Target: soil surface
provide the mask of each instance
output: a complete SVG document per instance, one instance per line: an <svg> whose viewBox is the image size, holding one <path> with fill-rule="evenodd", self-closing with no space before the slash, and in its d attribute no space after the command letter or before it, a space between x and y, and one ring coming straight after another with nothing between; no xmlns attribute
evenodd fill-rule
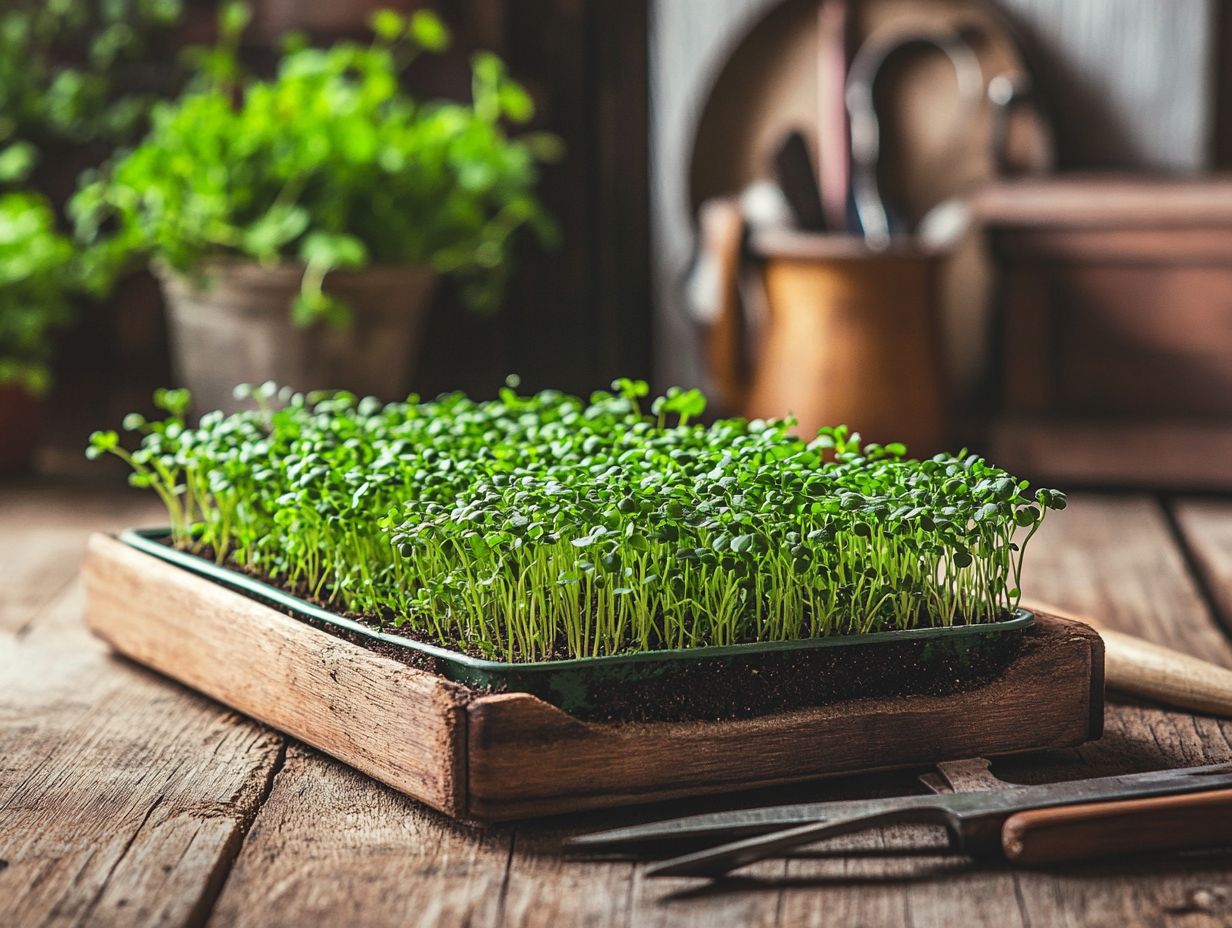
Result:
<svg viewBox="0 0 1232 928"><path fill-rule="evenodd" d="M577 717L592 721L682 721L744 718L859 699L874 699L921 695L946 695L978 688L997 678L1026 648L1045 646L1041 636L1028 629L989 635L827 647L808 650L639 664L635 675L589 676L584 683L587 693L582 705L566 705L559 686L553 686L550 679L524 678L516 691L527 691L555 705L563 705ZM266 601L272 608L329 634L412 667L444 676L442 659L335 626ZM368 626L441 647L440 643L406 628L391 628L370 615L345 613L347 617ZM243 572L307 601L314 601L309 593L251 571ZM461 683L477 695L511 691L508 686L478 687Z"/></svg>
<svg viewBox="0 0 1232 928"><path fill-rule="evenodd" d="M998 634L992 646L965 648L919 642L855 645L727 659L703 659L673 664L671 672L646 680L602 682L590 686L592 709L574 714L607 720L714 720L749 717L852 700L913 695L946 695L977 688L997 678L1014 661L1024 646L1024 632L1011 631ZM535 693L551 702L552 693Z"/></svg>

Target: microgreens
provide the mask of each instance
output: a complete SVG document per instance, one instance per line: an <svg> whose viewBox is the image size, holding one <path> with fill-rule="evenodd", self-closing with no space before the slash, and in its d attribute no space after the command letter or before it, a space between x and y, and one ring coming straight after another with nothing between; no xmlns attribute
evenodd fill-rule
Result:
<svg viewBox="0 0 1232 928"><path fill-rule="evenodd" d="M1063 493L1029 486L971 453L910 460L901 444L864 444L844 427L824 428L809 442L790 435L793 422L733 419L698 426L706 400L696 391L672 390L644 412L645 382L623 379L585 401L550 390L526 397L506 387L495 401L477 402L459 394L385 405L345 393L306 395L258 387L256 411L206 414L195 429L184 422L185 391L162 391L155 399L169 416L153 423L131 415L124 424L144 437L131 455L114 432L94 433L88 454L117 453L133 466L132 480L163 498L177 545L258 572L348 612L360 613L464 650L513 661L780 640L996 620L1017 606L1024 548L1049 509L1065 508Z"/></svg>

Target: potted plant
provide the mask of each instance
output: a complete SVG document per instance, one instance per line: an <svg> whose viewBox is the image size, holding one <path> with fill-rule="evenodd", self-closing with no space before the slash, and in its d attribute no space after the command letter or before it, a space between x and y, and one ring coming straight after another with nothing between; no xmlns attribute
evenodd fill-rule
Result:
<svg viewBox="0 0 1232 928"><path fill-rule="evenodd" d="M244 74L234 52L248 18L244 6L224 8L219 46L198 55L196 78L181 97L154 108L150 132L138 146L82 188L72 204L79 229L114 265L133 255L149 259L167 298L173 364L203 409L232 408L231 387L238 382L276 381L300 388L324 383L390 399L402 395L433 284L440 273L455 276L470 307L492 309L509 274L513 234L527 224L546 237L553 231L534 193L539 162L555 153L556 141L539 133L510 138L503 125L528 121L533 112L532 100L491 53L473 57L473 100L468 104L418 101L399 86L404 70L421 52L442 50L450 39L441 21L425 10L406 18L389 10L374 14L371 44L339 43L325 50L291 43L270 80Z"/></svg>
<svg viewBox="0 0 1232 928"><path fill-rule="evenodd" d="M17 0L5 4L0 16L0 164L0 183L23 181L41 160L50 170L40 179L57 201L81 165L98 163L117 145L129 143L141 132L158 85L169 71L164 53L169 32L182 22L184 0L149 0L139 3L99 3L92 0Z"/></svg>
<svg viewBox="0 0 1232 928"><path fill-rule="evenodd" d="M28 470L40 433L42 399L51 385L51 364L55 335L72 318L72 298L85 290L85 283L72 241L56 232L54 211L44 198L33 192L14 192L0 195L0 434L5 435L0 447L0 472L13 473Z"/></svg>
<svg viewBox="0 0 1232 928"><path fill-rule="evenodd" d="M910 461L901 445L864 445L844 428L824 428L809 442L791 435L792 422L730 420L696 425L705 401L696 391L673 390L644 408L647 384L623 379L587 401L552 391L475 402L460 394L388 404L346 393L308 395L259 387L254 410L207 414L190 427L184 390L161 391L156 400L168 415L158 422L131 415L124 424L143 435L136 451L127 451L114 431L92 435L89 456L116 454L132 466L132 482L157 494L167 507L168 529L92 540L86 568L88 622L119 650L339 757L454 815L499 819L754 785L837 772L1075 744L1098 734L1102 709L1100 640L1089 628L1017 609L1024 552L1047 511L1065 506L1063 494L1029 486L970 453Z"/></svg>
<svg viewBox="0 0 1232 928"><path fill-rule="evenodd" d="M28 469L43 422L43 399L51 385L51 362L56 335L74 317L75 297L86 290L95 291L99 281L74 243L58 233L55 207L45 194L58 206L81 165L98 162L111 147L129 140L140 130L151 98L148 85L151 48L182 18L182 0L155 0L149 3L19 2L0 11L0 188L6 191L0 199L0 432L0 471L15 472Z"/></svg>

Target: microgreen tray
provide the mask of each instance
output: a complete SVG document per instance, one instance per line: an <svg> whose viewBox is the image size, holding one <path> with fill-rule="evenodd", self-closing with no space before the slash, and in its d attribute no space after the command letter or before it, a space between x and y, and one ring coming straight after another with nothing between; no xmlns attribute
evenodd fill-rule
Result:
<svg viewBox="0 0 1232 928"><path fill-rule="evenodd" d="M265 582L164 543L170 534L166 529L125 530L119 537L125 544L259 600L298 618L320 622L379 642L415 651L437 660L439 672L449 680L498 691L530 693L583 718L599 710L607 696L618 690L625 701L637 687L652 684L657 694L676 683L688 688L702 682L739 687L765 673L788 673L805 676L794 697L802 705L823 701L831 696L824 678L837 661L851 664L863 659L866 668L859 682L860 695L870 696L932 691L969 667L986 675L1013 660L1025 631L1036 621L1034 615L1024 610L992 623L917 628L771 642L661 650L577 659L516 663L479 658L379 629L324 609ZM896 681L902 681L907 690L896 689Z"/></svg>

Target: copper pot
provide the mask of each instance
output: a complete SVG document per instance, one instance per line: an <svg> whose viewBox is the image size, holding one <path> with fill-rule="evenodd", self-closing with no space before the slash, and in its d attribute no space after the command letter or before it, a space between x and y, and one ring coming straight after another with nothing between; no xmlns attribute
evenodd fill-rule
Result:
<svg viewBox="0 0 1232 928"><path fill-rule="evenodd" d="M946 445L940 311L937 289L940 256L907 243L872 252L858 238L778 232L753 237L752 256L759 263L767 297L744 410L749 417L780 417L790 413L799 420L798 435L811 436L823 425L847 424L869 441L903 441L915 456L934 454Z"/></svg>

